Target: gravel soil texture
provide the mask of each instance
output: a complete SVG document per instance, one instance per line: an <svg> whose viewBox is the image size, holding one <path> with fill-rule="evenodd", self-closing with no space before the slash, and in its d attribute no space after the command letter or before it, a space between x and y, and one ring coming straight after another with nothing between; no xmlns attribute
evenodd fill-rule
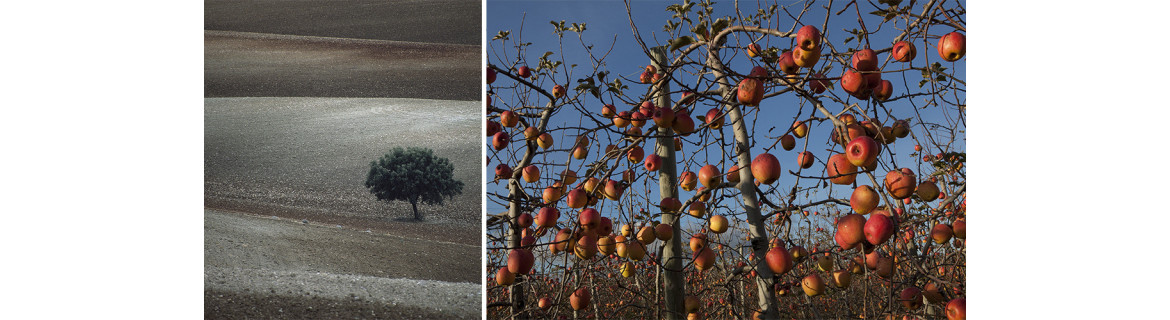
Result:
<svg viewBox="0 0 1170 320"><path fill-rule="evenodd" d="M479 279L479 246L419 240L378 232L353 230L342 226L297 221L278 217L266 217L207 209L204 216L205 276L205 318L421 318L426 319L479 318L481 298Z"/></svg>

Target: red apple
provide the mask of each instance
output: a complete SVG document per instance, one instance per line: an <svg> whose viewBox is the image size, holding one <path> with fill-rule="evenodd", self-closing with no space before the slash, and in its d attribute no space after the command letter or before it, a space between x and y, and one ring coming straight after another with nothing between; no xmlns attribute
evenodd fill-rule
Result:
<svg viewBox="0 0 1170 320"><path fill-rule="evenodd" d="M600 225L601 219L600 213L596 210L592 208L584 208L580 213L579 218L579 222L583 230L597 230Z"/></svg>
<svg viewBox="0 0 1170 320"><path fill-rule="evenodd" d="M655 234L658 240L665 241L670 240L673 235L673 228L671 224L663 223L659 223L655 228Z"/></svg>
<svg viewBox="0 0 1170 320"><path fill-rule="evenodd" d="M553 138L548 132L540 134L537 138L537 145L543 149L547 149L551 147L553 143Z"/></svg>
<svg viewBox="0 0 1170 320"><path fill-rule="evenodd" d="M724 123L724 118L720 109L718 108L711 108L706 114L706 123L713 129L717 130L721 128Z"/></svg>
<svg viewBox="0 0 1170 320"><path fill-rule="evenodd" d="M669 213L676 213L680 211L683 204L676 198L669 197L663 198L660 202L660 207L664 212Z"/></svg>
<svg viewBox="0 0 1170 320"><path fill-rule="evenodd" d="M517 75L522 78L528 78L531 76L531 72L529 68L526 66L519 66L517 70Z"/></svg>
<svg viewBox="0 0 1170 320"><path fill-rule="evenodd" d="M965 320L965 298L956 298L947 303L946 308L946 314L948 320Z"/></svg>
<svg viewBox="0 0 1170 320"><path fill-rule="evenodd" d="M892 95L892 89L893 91L892 83L888 80L880 80L879 85L875 87L871 94L873 99L877 101L885 101L889 99Z"/></svg>
<svg viewBox="0 0 1170 320"><path fill-rule="evenodd" d="M645 167L647 171L657 171L661 167L662 163L661 157L656 154L651 154L646 156L645 161L644 167Z"/></svg>
<svg viewBox="0 0 1170 320"><path fill-rule="evenodd" d="M565 181L565 185L572 185L573 182L577 182L577 172L571 171L571 169L565 169L565 171L561 172L560 173L560 179L562 179Z"/></svg>
<svg viewBox="0 0 1170 320"><path fill-rule="evenodd" d="M614 253L616 245L614 238L610 234L606 236L598 239L597 244L598 252L604 256L608 256Z"/></svg>
<svg viewBox="0 0 1170 320"><path fill-rule="evenodd" d="M645 123L648 118L647 114L638 111L631 113L631 126L641 128Z"/></svg>
<svg viewBox="0 0 1170 320"><path fill-rule="evenodd" d="M876 141L868 136L861 136L852 139L846 146L846 151L845 156L849 163L855 166L865 166L875 161L879 151L879 147Z"/></svg>
<svg viewBox="0 0 1170 320"><path fill-rule="evenodd" d="M689 245L690 249L694 252L699 252L702 248L706 247L707 236L702 233L697 233L691 236L689 241Z"/></svg>
<svg viewBox="0 0 1170 320"><path fill-rule="evenodd" d="M857 167L850 163L844 154L833 154L828 160L826 164L826 173L831 183L842 185L848 185L853 183L856 177Z"/></svg>
<svg viewBox="0 0 1170 320"><path fill-rule="evenodd" d="M844 288L848 287L851 281L851 273L846 269L843 269L832 272L832 277L836 286L839 288Z"/></svg>
<svg viewBox="0 0 1170 320"><path fill-rule="evenodd" d="M807 296L816 296L822 294L824 291L824 284L821 278L814 272L807 276L802 279L801 283L803 289Z"/></svg>
<svg viewBox="0 0 1170 320"><path fill-rule="evenodd" d="M631 124L632 114L628 111L621 111L616 116L612 118L614 125L619 128L623 128Z"/></svg>
<svg viewBox="0 0 1170 320"><path fill-rule="evenodd" d="M960 239L965 239L965 220L955 220L952 225L953 237Z"/></svg>
<svg viewBox="0 0 1170 320"><path fill-rule="evenodd" d="M754 66L750 72L748 77L750 78L761 79L761 80L770 76L768 70L760 66Z"/></svg>
<svg viewBox="0 0 1170 320"><path fill-rule="evenodd" d="M891 132L898 138L904 138L909 134L910 128L908 122L904 120L897 120L891 128ZM921 151L921 146L916 145L915 151Z"/></svg>
<svg viewBox="0 0 1170 320"><path fill-rule="evenodd" d="M496 122L491 120L486 120L486 136L493 136L500 132L501 132L502 128L503 127Z"/></svg>
<svg viewBox="0 0 1170 320"><path fill-rule="evenodd" d="M703 166L699 171L697 177L699 182L704 186L708 188L713 188L718 186L721 182L722 175L717 167L710 165Z"/></svg>
<svg viewBox="0 0 1170 320"><path fill-rule="evenodd" d="M497 150L501 150L507 147L510 141L510 136L505 132L496 132L493 138L492 143L493 147Z"/></svg>
<svg viewBox="0 0 1170 320"><path fill-rule="evenodd" d="M709 220L709 226L711 231L717 234L725 233L728 228L728 220L724 217L720 215L712 215Z"/></svg>
<svg viewBox="0 0 1170 320"><path fill-rule="evenodd" d="M702 218L706 213L706 207L704 201L695 201L691 203L688 209L688 214L694 217L698 218Z"/></svg>
<svg viewBox="0 0 1170 320"><path fill-rule="evenodd" d="M567 193L566 198L567 205L571 208L581 208L588 204L588 195L586 191L579 187L571 190Z"/></svg>
<svg viewBox="0 0 1170 320"><path fill-rule="evenodd" d="M728 170L726 174L727 181L733 184L738 184L740 180L739 173L739 169L738 165L735 165L728 169Z"/></svg>
<svg viewBox="0 0 1170 320"><path fill-rule="evenodd" d="M607 104L602 107L601 115L606 118L611 118L615 116L617 112L615 106L611 104Z"/></svg>
<svg viewBox="0 0 1170 320"><path fill-rule="evenodd" d="M751 78L745 78L739 83L737 96L740 103L746 106L758 106L763 97L764 91L763 82L757 79Z"/></svg>
<svg viewBox="0 0 1170 320"><path fill-rule="evenodd" d="M656 108L652 114L652 118L656 125L662 128L671 128L675 119L675 113L671 108L667 107Z"/></svg>
<svg viewBox="0 0 1170 320"><path fill-rule="evenodd" d="M631 127L626 131L626 135L636 137L644 135L640 127Z"/></svg>
<svg viewBox="0 0 1170 320"><path fill-rule="evenodd" d="M860 73L850 70L846 70L843 74L840 81L842 89L851 94L858 94L868 87L865 77Z"/></svg>
<svg viewBox="0 0 1170 320"><path fill-rule="evenodd" d="M858 214L868 214L879 204L880 196L873 188L868 185L860 185L854 189L850 199L850 207Z"/></svg>
<svg viewBox="0 0 1170 320"><path fill-rule="evenodd" d="M866 240L871 244L875 245L880 245L887 241L896 231L896 228L892 219L885 215L875 214L871 214L869 219L865 223L864 231Z"/></svg>
<svg viewBox="0 0 1170 320"><path fill-rule="evenodd" d="M709 269L713 266L715 258L714 252L708 247L704 246L699 251L695 252L693 258L696 269L700 271L704 271Z"/></svg>
<svg viewBox="0 0 1170 320"><path fill-rule="evenodd" d="M531 252L525 249L513 249L509 252L507 265L508 271L514 274L528 274L531 270L534 263L534 257Z"/></svg>
<svg viewBox="0 0 1170 320"><path fill-rule="evenodd" d="M814 157L812 153L808 151L804 151L799 153L797 159L799 167L806 169L811 168L814 162Z"/></svg>
<svg viewBox="0 0 1170 320"><path fill-rule="evenodd" d="M777 180L778 180L781 174L781 167L777 158L769 153L761 153L751 162L751 171L754 178L764 184L771 184Z"/></svg>
<svg viewBox="0 0 1170 320"><path fill-rule="evenodd" d="M500 120L501 124L505 127L510 127L508 128L514 127L518 124L519 116L513 111L508 110L501 112L500 116Z"/></svg>
<svg viewBox="0 0 1170 320"><path fill-rule="evenodd" d="M781 137L780 142L781 145L784 150L788 151L792 150L795 146L795 139L792 135L786 134Z"/></svg>
<svg viewBox="0 0 1170 320"><path fill-rule="evenodd" d="M689 113L684 110L681 110L675 114L674 120L671 128L677 133L687 136L694 131L694 120L690 117ZM681 150L681 143L680 139L676 137L676 151Z"/></svg>
<svg viewBox="0 0 1170 320"><path fill-rule="evenodd" d="M490 67L486 67L487 79L487 84L491 84L495 81L496 77L496 71Z"/></svg>
<svg viewBox="0 0 1170 320"><path fill-rule="evenodd" d="M513 169L509 166L505 164L499 164L495 169L495 174L497 179L510 179L513 174Z"/></svg>
<svg viewBox="0 0 1170 320"><path fill-rule="evenodd" d="M527 213L523 213L517 217L517 221L516 223L519 228L527 228L531 226L534 221L534 219L531 214Z"/></svg>
<svg viewBox="0 0 1170 320"><path fill-rule="evenodd" d="M538 213L536 219L536 223L538 227L549 228L555 227L556 223L559 218L559 212L556 208L550 207L542 207Z"/></svg>
<svg viewBox="0 0 1170 320"><path fill-rule="evenodd" d="M522 176L525 181L530 183L535 182L540 179L540 172L539 168L535 165L530 165L525 167L522 171Z"/></svg>
<svg viewBox="0 0 1170 320"><path fill-rule="evenodd" d="M916 287L909 287L900 292L899 299L904 307L909 310L916 310L922 307L922 295L921 290Z"/></svg>
<svg viewBox="0 0 1170 320"><path fill-rule="evenodd" d="M640 112L645 115L653 115L653 113L659 108L652 103L653 102L648 101L644 101L639 107L638 111L636 112Z"/></svg>
<svg viewBox="0 0 1170 320"><path fill-rule="evenodd" d="M885 178L885 186L890 195L896 199L903 199L908 197L913 193L917 183L916 178L908 168L903 168L903 170L895 170L888 173Z"/></svg>
<svg viewBox="0 0 1170 320"><path fill-rule="evenodd" d="M552 90L552 92L551 92L554 97L558 99L565 96L566 92L566 88L561 85L555 85Z"/></svg>
<svg viewBox="0 0 1170 320"><path fill-rule="evenodd" d="M952 32L941 37L938 44L938 53L945 61L952 62L961 59L965 54L965 37L963 34L956 32Z"/></svg>
<svg viewBox="0 0 1170 320"><path fill-rule="evenodd" d="M787 273L792 267L792 257L790 252L782 245L770 248L765 257L765 260L769 268L777 276Z"/></svg>
<svg viewBox="0 0 1170 320"><path fill-rule="evenodd" d="M503 286L510 285L514 282L515 278L515 274L510 272L507 267L501 267L497 273L495 278L498 285Z"/></svg>
<svg viewBox="0 0 1170 320"><path fill-rule="evenodd" d="M598 242L597 237L587 232L579 238L573 251L579 259L586 260L593 258L599 250L597 246Z"/></svg>
<svg viewBox="0 0 1170 320"><path fill-rule="evenodd" d="M554 187L550 186L545 188L542 194L542 200L547 204L551 204L555 202L560 199L561 195L561 188Z"/></svg>
<svg viewBox="0 0 1170 320"><path fill-rule="evenodd" d="M655 230L652 226L643 226L639 231L636 236L639 242L643 244L648 245L652 243L656 239Z"/></svg>
<svg viewBox="0 0 1170 320"><path fill-rule="evenodd" d="M940 223L935 225L932 229L930 234L932 239L938 244L943 244L950 240L953 235L953 229L948 225Z"/></svg>
<svg viewBox="0 0 1170 320"><path fill-rule="evenodd" d="M621 196L624 191L624 187L617 181L611 179L607 181L607 182L603 190L605 197L611 200L618 200Z"/></svg>
<svg viewBox="0 0 1170 320"><path fill-rule="evenodd" d="M917 195L924 201L933 201L939 198L940 194L940 190L936 184L930 181L924 181L919 184L916 190Z"/></svg>
<svg viewBox="0 0 1170 320"><path fill-rule="evenodd" d="M753 43L748 45L747 50L747 55L754 58L759 56L761 52L761 47L758 43Z"/></svg>
<svg viewBox="0 0 1170 320"><path fill-rule="evenodd" d="M903 62L908 62L912 60L916 57L916 48L911 42L905 41L900 41L895 43L892 49L892 53L893 57L896 61Z"/></svg>
<svg viewBox="0 0 1170 320"><path fill-rule="evenodd" d="M681 188L685 191L691 191L695 188L697 181L696 175L692 172L688 171L685 171L679 175L679 183Z"/></svg>
<svg viewBox="0 0 1170 320"><path fill-rule="evenodd" d="M627 154L627 158L630 162L634 164L638 163L642 161L644 156L644 150L639 146L634 146L628 150Z"/></svg>
<svg viewBox="0 0 1170 320"><path fill-rule="evenodd" d="M858 71L876 71L878 66L878 58L876 52L869 48L865 48L865 49L854 52L851 59L851 66Z"/></svg>
<svg viewBox="0 0 1170 320"><path fill-rule="evenodd" d="M786 74L791 75L798 73L800 68L793 59L791 51L783 51L779 56L777 63L777 68Z"/></svg>
<svg viewBox="0 0 1170 320"><path fill-rule="evenodd" d="M573 309L579 311L588 309L591 296L590 291L586 288L582 287L574 291L574 292L570 297L570 304Z"/></svg>
<svg viewBox="0 0 1170 320"><path fill-rule="evenodd" d="M808 131L808 125L801 121L795 121L792 127L792 134L797 138L803 138L807 135Z"/></svg>
<svg viewBox="0 0 1170 320"><path fill-rule="evenodd" d="M820 48L811 49L806 49L798 47L793 49L792 54L793 60L798 66L808 68L813 68L819 60L820 56Z"/></svg>
<svg viewBox="0 0 1170 320"><path fill-rule="evenodd" d="M867 220L861 214L851 214L843 217L838 220L836 225L837 229L837 234L841 234L841 238L846 244L855 245L865 240L865 235L863 230Z"/></svg>
<svg viewBox="0 0 1170 320"><path fill-rule="evenodd" d="M800 48L806 50L812 50L819 49L821 41L821 34L818 28L811 25L806 25L799 29L796 36L796 45Z"/></svg>

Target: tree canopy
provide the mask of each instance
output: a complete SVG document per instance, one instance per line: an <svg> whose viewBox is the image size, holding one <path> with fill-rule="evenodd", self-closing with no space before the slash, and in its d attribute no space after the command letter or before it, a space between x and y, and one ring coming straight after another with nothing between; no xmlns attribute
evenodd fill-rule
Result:
<svg viewBox="0 0 1170 320"><path fill-rule="evenodd" d="M370 170L365 185L378 200L391 201L399 200L411 202L415 219L421 219L417 207L418 202L429 205L442 205L444 197L452 198L456 195L461 194L463 183L453 178L453 166L446 158L436 157L431 149L411 147L406 149L396 148L370 164Z"/></svg>

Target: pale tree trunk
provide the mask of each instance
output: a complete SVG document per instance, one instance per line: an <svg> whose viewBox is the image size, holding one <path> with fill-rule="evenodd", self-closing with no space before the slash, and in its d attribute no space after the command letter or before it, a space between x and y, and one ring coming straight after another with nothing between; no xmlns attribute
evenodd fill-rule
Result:
<svg viewBox="0 0 1170 320"><path fill-rule="evenodd" d="M740 181L737 187L741 194L753 250L753 256L756 266L757 306L766 319L777 319L778 315L773 288L773 273L767 265L764 258L768 249L768 238L760 211L758 198L756 196L755 187L750 169L751 156L750 147L750 140L745 120L739 107L735 102L734 88L727 79L723 71L724 67L716 54L716 50L709 50L708 65L712 70L715 78L719 79L720 89L724 94L726 108L735 138L735 151L739 169Z"/></svg>
<svg viewBox="0 0 1170 320"><path fill-rule="evenodd" d="M522 229L517 227L518 218L521 214L521 196L524 192L519 181L524 167L530 164L536 152L536 146L534 141L527 141L525 154L521 159L508 182L509 196L509 205L508 210L509 222L506 242L508 248L521 248ZM523 286L527 277L522 275L516 275L515 283L509 286L509 301L511 305L510 313L513 319L526 319L529 315L519 313L526 308L526 304ZM542 113L537 128L543 133L555 102L551 100Z"/></svg>
<svg viewBox="0 0 1170 320"><path fill-rule="evenodd" d="M664 270L659 273L665 273L664 281L667 316L668 319L685 319L684 290L685 286L682 268L683 263L679 214L664 212L661 217L661 222L670 224L673 232L671 238L664 243L660 259ZM671 198L679 198L676 186L676 160L672 128L660 128L654 153L661 157L662 166L659 170L659 188L660 199ZM672 104L669 94L669 86L667 80L663 79L658 85L655 106L670 108ZM665 48L661 47L651 48L652 62L660 72L666 70L664 63L666 59Z"/></svg>

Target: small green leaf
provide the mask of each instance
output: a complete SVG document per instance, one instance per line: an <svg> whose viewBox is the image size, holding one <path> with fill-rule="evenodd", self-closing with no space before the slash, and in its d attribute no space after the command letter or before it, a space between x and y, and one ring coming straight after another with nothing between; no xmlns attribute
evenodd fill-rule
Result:
<svg viewBox="0 0 1170 320"><path fill-rule="evenodd" d="M693 43L694 39L689 36L684 36L677 38L670 41L670 51L675 51L682 47L687 46Z"/></svg>

